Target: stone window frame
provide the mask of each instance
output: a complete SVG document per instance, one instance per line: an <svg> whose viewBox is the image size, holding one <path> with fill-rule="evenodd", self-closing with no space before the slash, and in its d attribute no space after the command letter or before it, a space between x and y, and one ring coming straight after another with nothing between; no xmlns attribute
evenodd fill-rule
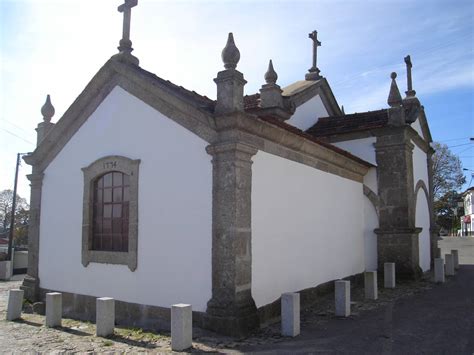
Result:
<svg viewBox="0 0 474 355"><path fill-rule="evenodd" d="M139 171L140 159L132 159L121 156L114 155L104 157L92 162L89 166L82 168L84 179L83 208L82 241L82 263L85 268L92 262L99 263L123 265L127 265L132 272L136 270L137 266L138 224L138 193ZM128 252L112 251L104 251L92 250L93 224L93 210L94 184L97 179L107 173L115 171L121 172L130 176L129 224L129 239Z"/></svg>

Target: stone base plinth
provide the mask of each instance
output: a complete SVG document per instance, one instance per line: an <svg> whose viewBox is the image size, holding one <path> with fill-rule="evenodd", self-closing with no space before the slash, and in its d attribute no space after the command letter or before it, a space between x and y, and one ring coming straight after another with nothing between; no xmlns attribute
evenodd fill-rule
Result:
<svg viewBox="0 0 474 355"><path fill-rule="evenodd" d="M396 264L396 272L397 278L413 279L417 279L421 277L423 273L419 265L419 233L421 232L421 228L409 228L405 229L392 229L388 230L380 229L374 229L377 236L378 268L383 271L385 262L392 262Z"/></svg>
<svg viewBox="0 0 474 355"><path fill-rule="evenodd" d="M207 310L203 320L203 324L204 328L226 335L236 337L238 338L246 336L259 327L259 319L256 306L252 298L246 305L222 307L214 306L212 300L208 304Z"/></svg>
<svg viewBox="0 0 474 355"><path fill-rule="evenodd" d="M39 295L38 280L28 275L26 275L21 286L20 285L20 289L24 291L24 298L29 301L33 303L37 301L39 301Z"/></svg>

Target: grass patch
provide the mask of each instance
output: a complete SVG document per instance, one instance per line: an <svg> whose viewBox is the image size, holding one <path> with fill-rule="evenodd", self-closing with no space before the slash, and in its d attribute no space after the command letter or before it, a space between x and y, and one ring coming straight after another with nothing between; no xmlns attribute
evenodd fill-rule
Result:
<svg viewBox="0 0 474 355"><path fill-rule="evenodd" d="M106 340L102 342L102 345L108 347L108 346L112 346L113 344L113 342L109 340Z"/></svg>

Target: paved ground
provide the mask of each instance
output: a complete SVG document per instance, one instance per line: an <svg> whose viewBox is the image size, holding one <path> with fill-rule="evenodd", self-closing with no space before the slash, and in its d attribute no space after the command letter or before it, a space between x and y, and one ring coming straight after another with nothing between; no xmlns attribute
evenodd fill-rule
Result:
<svg viewBox="0 0 474 355"><path fill-rule="evenodd" d="M445 284L434 284L428 280L398 284L395 290L380 290L379 301L363 301L363 291L360 287L352 290L352 316L345 319L334 318L333 294L321 299L313 306L302 311L302 334L294 339L282 338L279 334L279 325L275 324L239 341L196 330L192 352L228 353L289 354L325 353L414 354L424 353L435 354L474 354L474 238L446 238L439 243L443 254L453 249L460 249L461 268L455 277L450 277ZM71 320L64 320L63 328L51 329L43 327L44 317L36 314L23 314L23 320L16 322L5 322L5 314L7 289L18 287L19 281L0 282L0 352L129 352L170 352L169 334L160 334L129 328L120 328L112 338L107 339L94 337L95 328L93 324Z"/></svg>

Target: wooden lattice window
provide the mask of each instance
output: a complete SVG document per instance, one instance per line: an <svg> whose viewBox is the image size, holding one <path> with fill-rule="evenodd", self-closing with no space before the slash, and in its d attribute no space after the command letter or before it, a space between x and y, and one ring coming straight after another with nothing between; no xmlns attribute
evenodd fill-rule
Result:
<svg viewBox="0 0 474 355"><path fill-rule="evenodd" d="M129 213L130 191L130 179L128 175L117 171L113 171L100 176L94 183L93 210L93 223L92 250L128 252L129 238Z"/></svg>

